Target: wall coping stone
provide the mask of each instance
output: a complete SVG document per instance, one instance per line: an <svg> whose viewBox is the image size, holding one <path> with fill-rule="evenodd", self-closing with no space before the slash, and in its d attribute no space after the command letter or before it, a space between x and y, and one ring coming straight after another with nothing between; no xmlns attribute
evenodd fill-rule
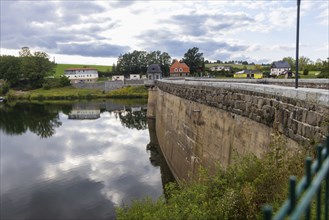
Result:
<svg viewBox="0 0 329 220"><path fill-rule="evenodd" d="M188 81L196 81L215 82L226 82L245 83L258 83L262 84L271 83L295 83L295 79L275 79L271 78L255 79L226 79L206 78L202 78L186 77L185 80ZM325 84L329 84L329 79L321 78L323 79L298 79L298 82L302 84L303 83L312 83L316 84L318 83Z"/></svg>
<svg viewBox="0 0 329 220"><path fill-rule="evenodd" d="M174 80L162 79L158 81L170 84L183 85L195 86L220 88L227 89L234 89L248 91L263 93L263 94L279 96L296 99L304 101L329 107L329 90L325 89L305 88L298 88L283 86L267 84L255 84L247 83L246 84L247 80L243 80L244 82L239 83L232 80L228 81L219 80L193 80L189 79L185 80ZM329 79L321 79L321 83L329 83ZM314 78L314 83L319 83L320 81ZM280 79L270 79L273 80L282 80ZM291 79L283 79L286 81ZM308 79L307 82L311 82Z"/></svg>

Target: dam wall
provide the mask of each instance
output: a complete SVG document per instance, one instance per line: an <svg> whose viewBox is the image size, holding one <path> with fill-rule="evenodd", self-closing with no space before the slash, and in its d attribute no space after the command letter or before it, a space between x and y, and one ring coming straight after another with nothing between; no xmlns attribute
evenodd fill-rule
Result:
<svg viewBox="0 0 329 220"><path fill-rule="evenodd" d="M208 82L177 80L161 80L156 82L157 87L152 89L149 100L154 109L148 110L156 120L156 127L158 140L164 155L176 179L181 180L196 179L201 167L205 167L212 171L218 166L227 167L236 157L250 153L260 157L265 152L269 149L273 140L273 134L279 134L283 136L288 146L295 149L301 146L310 146L321 141L329 132L329 93L327 89L291 88L275 85L222 82Z"/></svg>

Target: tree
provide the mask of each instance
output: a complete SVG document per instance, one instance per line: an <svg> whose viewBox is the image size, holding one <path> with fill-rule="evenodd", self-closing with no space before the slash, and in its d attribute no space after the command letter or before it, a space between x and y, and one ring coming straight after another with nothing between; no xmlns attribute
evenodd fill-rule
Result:
<svg viewBox="0 0 329 220"><path fill-rule="evenodd" d="M307 65L311 63L311 61L308 57L302 56L300 57L299 58L299 70L304 70Z"/></svg>
<svg viewBox="0 0 329 220"><path fill-rule="evenodd" d="M171 62L171 58L168 53L159 51L152 51L148 53L149 52L143 51L136 51L136 50L131 53L129 52L125 54L119 56L118 61L117 67L117 71L124 75L133 74L145 74L147 70L148 65L153 64L160 64L162 71L165 76L169 76L169 70Z"/></svg>
<svg viewBox="0 0 329 220"><path fill-rule="evenodd" d="M38 51L33 53L33 56L31 53L28 47L23 47L19 53L20 55L21 61L20 70L21 68L22 77L29 82L31 88L37 88L41 87L44 80L44 77L48 76L54 73L55 63L51 62L47 53Z"/></svg>
<svg viewBox="0 0 329 220"><path fill-rule="evenodd" d="M291 70L295 70L295 59L291 57L285 57L281 60L285 61L290 65L291 69Z"/></svg>
<svg viewBox="0 0 329 220"><path fill-rule="evenodd" d="M258 64L254 64L256 65L254 67L256 71L261 71L262 70L262 66Z"/></svg>
<svg viewBox="0 0 329 220"><path fill-rule="evenodd" d="M204 60L203 53L199 53L199 48L195 47L194 47L190 49L184 54L183 62L187 64L189 66L191 75L199 75L200 72L203 71L202 68Z"/></svg>
<svg viewBox="0 0 329 220"><path fill-rule="evenodd" d="M171 74L170 73L171 57L170 56L167 52L163 52L160 54L159 63L160 64L163 75L163 76L167 77Z"/></svg>
<svg viewBox="0 0 329 220"><path fill-rule="evenodd" d="M21 63L21 59L17 57L13 56L9 56L3 55L5 56L0 56L0 78L6 80L10 87L10 85L12 85L16 84L21 77L21 68L20 70Z"/></svg>
<svg viewBox="0 0 329 220"><path fill-rule="evenodd" d="M113 63L111 71L112 73L116 73L117 70L116 67L115 63Z"/></svg>
<svg viewBox="0 0 329 220"><path fill-rule="evenodd" d="M321 70L320 74L317 75L317 78L329 78L329 57L326 62L326 60L322 61L322 64L320 68Z"/></svg>
<svg viewBox="0 0 329 220"><path fill-rule="evenodd" d="M146 55L147 55L146 51L138 51L136 50L131 53L129 52L123 55L120 55L118 59L117 69L120 73L125 75L134 74L146 73L147 65Z"/></svg>

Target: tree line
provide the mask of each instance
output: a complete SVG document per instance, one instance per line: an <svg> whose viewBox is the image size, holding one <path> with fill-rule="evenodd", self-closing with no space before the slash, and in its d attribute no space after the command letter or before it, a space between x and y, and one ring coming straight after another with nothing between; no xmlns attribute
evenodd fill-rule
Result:
<svg viewBox="0 0 329 220"><path fill-rule="evenodd" d="M7 55L1 55L0 64L0 79L5 79L7 87L13 87L25 89L32 89L39 88L44 84L45 77L54 75L56 64L50 61L49 55L47 53L38 51L32 53L28 47L23 47L19 53L19 57Z"/></svg>
<svg viewBox="0 0 329 220"><path fill-rule="evenodd" d="M133 52L129 52L124 54L121 54L118 58L117 66L113 65L112 72L113 72L125 75L132 74L146 74L148 66L151 64L159 64L161 68L164 77L168 77L170 73L170 67L173 61L171 57L167 52L155 51L150 51L152 52L134 50ZM204 62L203 53L200 53L198 48L195 47L190 49L185 53L183 58L182 58L181 62L185 62L190 68L190 73L193 75L197 74L204 70Z"/></svg>

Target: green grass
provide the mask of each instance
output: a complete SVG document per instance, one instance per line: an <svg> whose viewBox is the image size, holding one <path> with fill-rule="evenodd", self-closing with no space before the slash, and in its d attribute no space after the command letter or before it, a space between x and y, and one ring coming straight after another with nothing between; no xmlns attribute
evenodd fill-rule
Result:
<svg viewBox="0 0 329 220"><path fill-rule="evenodd" d="M138 97L142 98L146 98L148 95L148 89L144 86L129 86L116 90L112 91L108 94L112 97L116 97L119 98L123 97L138 98Z"/></svg>
<svg viewBox="0 0 329 220"><path fill-rule="evenodd" d="M112 70L112 66L97 65L93 65L75 64L58 64L56 65L55 78L57 78L64 74L64 70L68 68L84 68L82 67L91 68L95 68L99 71L105 72L110 71Z"/></svg>
<svg viewBox="0 0 329 220"><path fill-rule="evenodd" d="M309 71L308 75L303 75L303 71L298 71L300 78L317 78L317 75L321 72L319 71Z"/></svg>
<svg viewBox="0 0 329 220"><path fill-rule="evenodd" d="M104 92L103 90L91 89L79 89L70 86L66 87L58 88L53 88L46 90L42 88L39 89L22 92L11 90L9 92L5 97L10 100L20 99L25 100L23 99L34 100L59 100L63 99L64 100L85 99L108 98L147 98L148 94L148 89L144 86L130 86L119 89L114 91L108 92Z"/></svg>

